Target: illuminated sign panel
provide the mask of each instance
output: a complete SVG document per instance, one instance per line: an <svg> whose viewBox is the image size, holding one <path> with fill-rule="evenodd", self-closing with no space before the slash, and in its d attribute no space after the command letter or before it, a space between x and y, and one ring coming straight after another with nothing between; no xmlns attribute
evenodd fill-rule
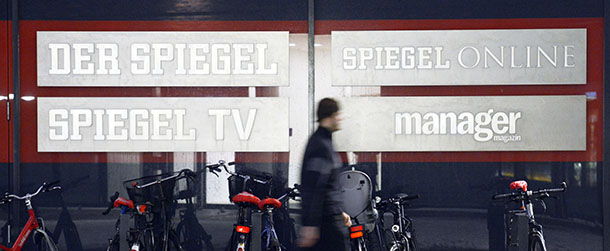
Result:
<svg viewBox="0 0 610 251"><path fill-rule="evenodd" d="M534 29L512 30L445 30L423 31L332 31L332 84L339 86L375 85L396 86L457 85L493 85L586 84L587 29Z"/></svg>
<svg viewBox="0 0 610 251"><path fill-rule="evenodd" d="M37 36L37 60L38 86L169 86L289 86L289 53L288 32L58 32L38 31Z"/></svg>
<svg viewBox="0 0 610 251"><path fill-rule="evenodd" d="M287 98L38 98L38 151L43 152L189 152L212 151L288 151L289 129L289 106Z"/></svg>
<svg viewBox="0 0 610 251"><path fill-rule="evenodd" d="M342 108L343 128L333 137L338 151L375 151L380 152L403 151L586 151L586 99L585 95L567 96L496 96L482 97L478 96L464 97L370 97L344 98L340 100Z"/></svg>

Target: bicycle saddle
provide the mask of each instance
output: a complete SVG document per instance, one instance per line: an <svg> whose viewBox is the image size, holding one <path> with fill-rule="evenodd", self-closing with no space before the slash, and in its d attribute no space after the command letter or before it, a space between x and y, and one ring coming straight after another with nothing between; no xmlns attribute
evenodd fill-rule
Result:
<svg viewBox="0 0 610 251"><path fill-rule="evenodd" d="M274 208L280 208L282 204L279 200L272 198L268 198L263 200L262 200L258 203L258 207L262 210L264 210L266 206L270 206Z"/></svg>
<svg viewBox="0 0 610 251"><path fill-rule="evenodd" d="M250 193L246 192L241 192L233 197L232 200L235 204L246 203L252 204L253 205L258 206L260 201L261 201L258 197Z"/></svg>
<svg viewBox="0 0 610 251"><path fill-rule="evenodd" d="M525 192L527 191L527 187L528 185L526 181L522 180L517 180L519 181L515 181L510 184L510 189L513 190L519 190L519 189L524 191Z"/></svg>

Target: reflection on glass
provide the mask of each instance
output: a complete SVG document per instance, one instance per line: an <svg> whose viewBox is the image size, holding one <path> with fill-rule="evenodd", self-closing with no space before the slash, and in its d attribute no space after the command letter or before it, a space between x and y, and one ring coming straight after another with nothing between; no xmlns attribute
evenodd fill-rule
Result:
<svg viewBox="0 0 610 251"><path fill-rule="evenodd" d="M573 164L574 172L574 181L575 181L577 186L581 187L582 185L582 163L578 162L577 162Z"/></svg>

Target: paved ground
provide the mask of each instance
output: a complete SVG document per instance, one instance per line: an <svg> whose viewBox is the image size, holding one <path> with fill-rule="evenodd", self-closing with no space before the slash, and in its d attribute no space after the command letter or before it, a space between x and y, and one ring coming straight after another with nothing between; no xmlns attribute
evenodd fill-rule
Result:
<svg viewBox="0 0 610 251"><path fill-rule="evenodd" d="M429 209L419 209L413 213L414 225L417 233L418 243L422 251L471 251L488 250L488 242L487 225L484 211L463 213L447 210ZM563 221L551 221L544 223L545 235L549 251L593 251L602 250L602 235L601 228ZM88 210L72 211L73 216L83 243L87 251L104 251L108 237L113 236L116 211L114 216L102 217L97 216L101 210ZM224 247L228 240L235 217L230 210L201 210L198 214L201 223L208 232L213 235L213 243L220 251ZM45 220L50 229L54 228L56 222L52 218ZM257 227L260 217L254 215L254 223ZM66 250L65 245L60 241L60 250ZM254 237L253 247L259 247L258 243ZM253 230L259 232L258 227Z"/></svg>

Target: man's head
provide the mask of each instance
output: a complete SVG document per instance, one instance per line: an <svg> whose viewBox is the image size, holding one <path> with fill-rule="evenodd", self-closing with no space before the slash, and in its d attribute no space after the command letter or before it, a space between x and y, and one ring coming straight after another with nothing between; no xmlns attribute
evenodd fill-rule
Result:
<svg viewBox="0 0 610 251"><path fill-rule="evenodd" d="M324 127L332 132L338 131L340 128L340 121L342 120L340 116L339 109L340 109L338 103L334 99L328 98L324 98L319 102L318 106L317 115L320 126Z"/></svg>

